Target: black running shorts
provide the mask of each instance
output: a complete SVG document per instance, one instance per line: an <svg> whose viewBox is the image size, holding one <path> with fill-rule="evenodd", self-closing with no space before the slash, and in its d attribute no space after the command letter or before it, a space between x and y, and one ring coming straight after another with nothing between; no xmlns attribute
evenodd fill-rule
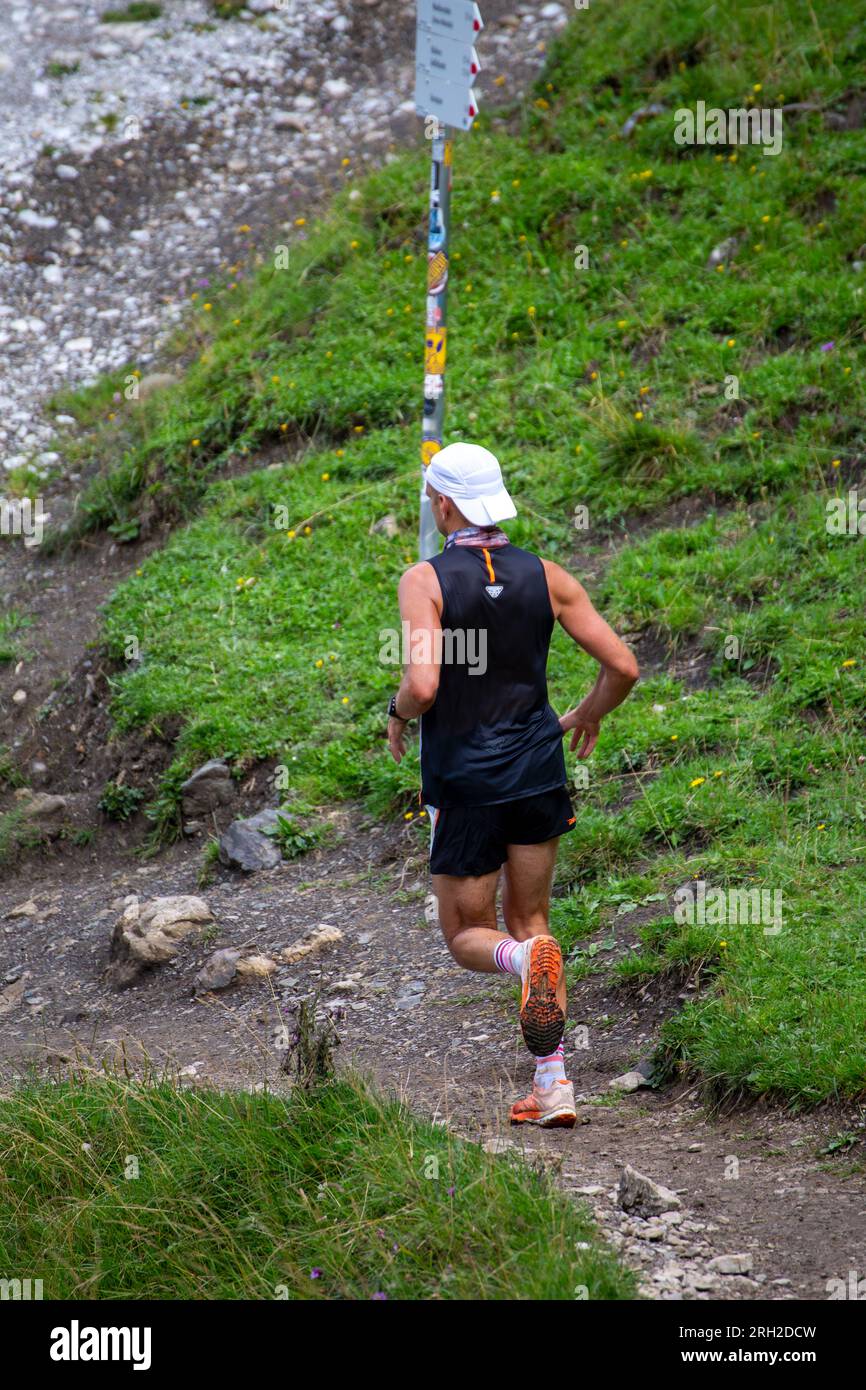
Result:
<svg viewBox="0 0 866 1390"><path fill-rule="evenodd" d="M430 873L461 877L478 877L498 870L508 857L508 845L538 844L560 836L574 827L575 817L566 788L560 788L498 804L440 809L430 807L432 830Z"/></svg>

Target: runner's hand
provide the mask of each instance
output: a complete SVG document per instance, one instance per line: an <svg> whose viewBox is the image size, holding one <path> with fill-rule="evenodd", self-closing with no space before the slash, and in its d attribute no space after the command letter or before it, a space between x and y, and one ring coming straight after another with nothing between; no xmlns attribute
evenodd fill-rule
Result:
<svg viewBox="0 0 866 1390"><path fill-rule="evenodd" d="M400 763L406 752L405 736L406 724L399 719L391 718L388 720L387 739L389 749L396 763Z"/></svg>
<svg viewBox="0 0 866 1390"><path fill-rule="evenodd" d="M570 746L570 751L577 751L578 758L583 759L589 757L597 743L600 727L600 722L587 719L581 712L579 705L561 717L559 721L563 734L573 731ZM577 747L582 737L583 741L581 747Z"/></svg>

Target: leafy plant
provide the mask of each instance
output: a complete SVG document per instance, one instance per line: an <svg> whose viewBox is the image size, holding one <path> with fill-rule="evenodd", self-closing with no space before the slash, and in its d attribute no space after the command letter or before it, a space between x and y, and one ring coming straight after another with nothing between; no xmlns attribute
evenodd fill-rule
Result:
<svg viewBox="0 0 866 1390"><path fill-rule="evenodd" d="M111 819L124 821L130 818L138 809L146 794L143 790L115 781L109 781L105 786L98 804L99 809Z"/></svg>

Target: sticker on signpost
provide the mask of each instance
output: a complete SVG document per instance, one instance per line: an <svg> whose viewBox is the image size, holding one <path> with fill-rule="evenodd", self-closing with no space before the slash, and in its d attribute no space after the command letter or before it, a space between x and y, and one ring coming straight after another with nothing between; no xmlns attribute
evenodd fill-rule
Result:
<svg viewBox="0 0 866 1390"><path fill-rule="evenodd" d="M429 330L425 336L425 375L442 375L445 370L447 350L447 329L443 327L436 329Z"/></svg>
<svg viewBox="0 0 866 1390"><path fill-rule="evenodd" d="M441 304L437 296L428 296L426 303L426 324L427 328L435 328L440 324L443 316L443 312Z"/></svg>
<svg viewBox="0 0 866 1390"><path fill-rule="evenodd" d="M428 295L435 296L441 294L445 287L448 277L448 258L441 250L428 258L428 282L427 287Z"/></svg>
<svg viewBox="0 0 866 1390"><path fill-rule="evenodd" d="M422 441L421 450L422 463L426 467L432 460L432 459L442 448L441 441L432 439L426 439Z"/></svg>

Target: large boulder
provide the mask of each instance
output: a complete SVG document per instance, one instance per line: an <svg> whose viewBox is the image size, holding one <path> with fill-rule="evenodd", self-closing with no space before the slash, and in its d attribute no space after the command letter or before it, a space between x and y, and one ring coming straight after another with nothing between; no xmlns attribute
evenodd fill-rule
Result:
<svg viewBox="0 0 866 1390"><path fill-rule="evenodd" d="M213 920L211 911L203 899L187 895L162 896L143 903L133 894L129 899L112 932L107 979L116 988L125 988L135 983L144 972L170 961L177 953L184 939L192 932Z"/></svg>

